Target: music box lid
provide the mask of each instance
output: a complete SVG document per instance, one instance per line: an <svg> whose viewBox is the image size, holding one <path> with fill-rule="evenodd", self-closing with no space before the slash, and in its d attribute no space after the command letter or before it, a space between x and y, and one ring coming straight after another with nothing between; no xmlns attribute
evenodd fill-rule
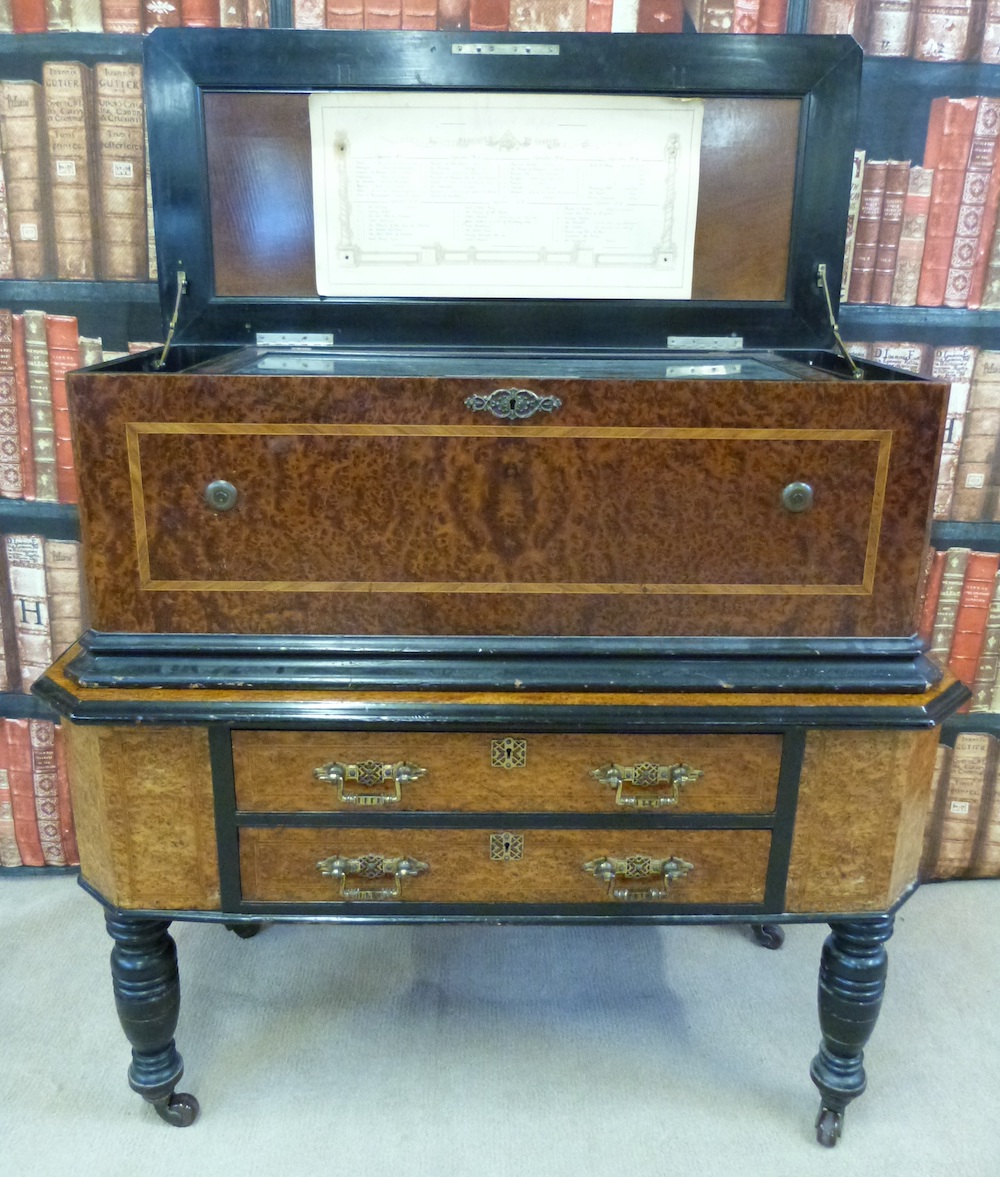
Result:
<svg viewBox="0 0 1000 1177"><path fill-rule="evenodd" d="M326 346L625 350L827 349L832 343L843 261L862 52L852 38L840 36L710 36L564 33L522 34L157 29L143 47L159 284L164 321L175 342L229 344L316 342Z"/></svg>

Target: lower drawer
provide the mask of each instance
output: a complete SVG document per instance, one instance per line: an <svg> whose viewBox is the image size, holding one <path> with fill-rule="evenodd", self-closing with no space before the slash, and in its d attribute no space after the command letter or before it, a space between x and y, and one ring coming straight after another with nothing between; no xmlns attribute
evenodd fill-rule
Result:
<svg viewBox="0 0 1000 1177"><path fill-rule="evenodd" d="M442 829L380 828L243 828L239 834L243 900L276 903L386 902L469 903L624 903L637 900L682 904L760 904L763 900L771 833L763 830L663 830Z"/></svg>

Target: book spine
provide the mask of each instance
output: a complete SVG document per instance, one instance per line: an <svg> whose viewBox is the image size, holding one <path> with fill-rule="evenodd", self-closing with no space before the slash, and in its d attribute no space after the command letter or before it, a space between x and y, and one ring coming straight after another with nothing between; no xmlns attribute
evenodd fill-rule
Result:
<svg viewBox="0 0 1000 1177"><path fill-rule="evenodd" d="M39 834L35 802L28 720L20 719L6 719L2 721L7 747L6 760L16 842L23 866L45 866L45 859Z"/></svg>
<svg viewBox="0 0 1000 1177"><path fill-rule="evenodd" d="M528 32L581 32L585 30L587 0L511 0L509 10L509 27L511 31Z"/></svg>
<svg viewBox="0 0 1000 1177"><path fill-rule="evenodd" d="M956 482L951 514L955 520L974 521L991 518L996 505L995 466L1000 419L1000 352L983 350L977 356L966 414L963 422L962 439L957 463Z"/></svg>
<svg viewBox="0 0 1000 1177"><path fill-rule="evenodd" d="M898 247L902 229L904 206L908 186L910 165L908 161L891 160L887 163L884 194L877 234L875 260L869 300L873 304L886 305L890 304L896 268Z"/></svg>
<svg viewBox="0 0 1000 1177"><path fill-rule="evenodd" d="M871 358L878 363L918 375L928 375L933 353L929 344L905 342L876 342L873 346Z"/></svg>
<svg viewBox="0 0 1000 1177"><path fill-rule="evenodd" d="M77 481L75 472L66 382L66 373L81 366L76 317L45 314L45 325L52 407L56 465L57 499L63 503L76 503L78 499Z"/></svg>
<svg viewBox="0 0 1000 1177"><path fill-rule="evenodd" d="M959 455L972 378L978 350L975 346L936 347L932 364L931 373L933 379L950 383L949 397L934 502L934 519L948 519L952 510Z"/></svg>
<svg viewBox="0 0 1000 1177"><path fill-rule="evenodd" d="M95 245L96 214L92 178L91 74L87 67L77 62L48 61L43 64L43 84L47 138L49 190L52 210L52 230L56 278L64 280L95 280L98 273Z"/></svg>
<svg viewBox="0 0 1000 1177"><path fill-rule="evenodd" d="M103 244L102 277L111 280L146 280L148 273L148 236L146 194L146 167L142 67L137 63L108 62L95 65L96 152L101 234Z"/></svg>
<svg viewBox="0 0 1000 1177"><path fill-rule="evenodd" d="M0 543L0 690L18 692L21 688L21 680L18 659L13 599L10 590L10 581L6 561L5 545Z"/></svg>
<svg viewBox="0 0 1000 1177"><path fill-rule="evenodd" d="M461 31L469 29L469 0L438 0L438 28L442 31Z"/></svg>
<svg viewBox="0 0 1000 1177"><path fill-rule="evenodd" d="M890 301L893 306L915 306L920 273L925 244L928 214L934 173L932 169L914 165L910 168L906 195L904 199L902 224L896 258L896 266Z"/></svg>
<svg viewBox="0 0 1000 1177"><path fill-rule="evenodd" d="M0 496L17 499L23 497L24 488L21 465L20 436L17 415L17 398L13 356L13 316L10 310L0 308Z"/></svg>
<svg viewBox="0 0 1000 1177"><path fill-rule="evenodd" d="M924 829L923 844L919 872L920 881L926 881L932 878L940 844L940 836L943 817L943 809L954 748L941 742L937 748Z"/></svg>
<svg viewBox="0 0 1000 1177"><path fill-rule="evenodd" d="M55 754L59 816L59 827L60 837L67 865L80 865L80 859L72 808L69 775L66 757L65 735L61 726L54 726Z"/></svg>
<svg viewBox="0 0 1000 1177"><path fill-rule="evenodd" d="M270 13L268 0L246 0L246 28L261 29L270 27Z"/></svg>
<svg viewBox="0 0 1000 1177"><path fill-rule="evenodd" d="M980 242L987 220L987 203L992 187L992 176L997 158L997 144L1000 131L1000 100L983 97L979 102L963 187L944 299L944 306L962 308L967 305L973 272L977 264ZM992 239L992 224L988 233Z"/></svg>
<svg viewBox="0 0 1000 1177"><path fill-rule="evenodd" d="M856 226L852 265L848 291L848 301L857 304L868 303L871 294L878 244L878 237L884 200L888 161L866 159L860 205Z"/></svg>
<svg viewBox="0 0 1000 1177"><path fill-rule="evenodd" d="M79 556L80 548L77 542L45 538L44 543L44 562L52 652L55 659L77 640L86 627L83 617L81 569Z"/></svg>
<svg viewBox="0 0 1000 1177"><path fill-rule="evenodd" d="M509 0L470 0L469 12L470 30L488 32L507 32L509 23Z"/></svg>
<svg viewBox="0 0 1000 1177"><path fill-rule="evenodd" d="M917 633L924 646L929 648L932 636L935 616L940 594L946 558L946 552L942 550L932 550L930 564L925 575Z"/></svg>
<svg viewBox="0 0 1000 1177"><path fill-rule="evenodd" d="M425 31L433 31L437 29L438 14L437 9L437 0L403 0L402 5L401 27L406 30ZM329 24L330 8L328 2L327 11L327 27L334 27ZM337 26L340 27L361 27L355 25Z"/></svg>
<svg viewBox="0 0 1000 1177"><path fill-rule="evenodd" d="M25 500L34 500L36 496L33 446L31 430L31 410L28 381L24 316L16 313L12 318L12 341L15 384L23 492Z"/></svg>
<svg viewBox="0 0 1000 1177"><path fill-rule="evenodd" d="M293 27L297 29L321 29L325 27L325 9L324 0L293 0Z"/></svg>
<svg viewBox="0 0 1000 1177"><path fill-rule="evenodd" d="M974 679L971 685L973 694L969 710L973 712L988 712L991 704L993 689L1000 671L1000 574L994 578L991 598L985 624L985 634Z"/></svg>
<svg viewBox="0 0 1000 1177"><path fill-rule="evenodd" d="M21 674L22 689L27 693L36 679L41 676L51 663L52 656L42 537L35 535L6 535L5 540L7 564L14 617L15 631Z"/></svg>
<svg viewBox="0 0 1000 1177"><path fill-rule="evenodd" d="M760 4L757 33L767 35L776 35L785 33L787 26L788 0L760 0Z"/></svg>
<svg viewBox="0 0 1000 1177"><path fill-rule="evenodd" d="M758 30L759 11L760 5L758 0L734 0L733 5L732 24L731 28L734 34L755 34Z"/></svg>
<svg viewBox="0 0 1000 1177"><path fill-rule="evenodd" d="M1000 783L994 766L994 771L984 785L977 835L972 854L972 860L968 875L975 878L993 878L1000 877Z"/></svg>
<svg viewBox="0 0 1000 1177"><path fill-rule="evenodd" d="M23 865L17 843L14 823L12 799L7 768L4 763L0 769L0 867L19 867Z"/></svg>
<svg viewBox="0 0 1000 1177"><path fill-rule="evenodd" d="M142 0L143 32L150 32L159 27L180 27L180 15L179 0Z"/></svg>
<svg viewBox="0 0 1000 1177"><path fill-rule="evenodd" d="M247 12L245 0L219 0L219 26L225 28L240 28L247 27Z"/></svg>
<svg viewBox="0 0 1000 1177"><path fill-rule="evenodd" d="M100 0L70 0L70 14L72 30L79 32L85 32L100 33L104 31L103 27Z"/></svg>
<svg viewBox="0 0 1000 1177"><path fill-rule="evenodd" d="M143 20L141 0L101 0L102 23L105 33L134 34L141 34L143 30Z"/></svg>
<svg viewBox="0 0 1000 1177"><path fill-rule="evenodd" d="M54 422L45 325L44 311L26 310L24 314L26 359L36 500L58 502Z"/></svg>
<svg viewBox="0 0 1000 1177"><path fill-rule="evenodd" d="M45 0L11 0L12 32L21 34L44 33L48 31L47 14Z"/></svg>
<svg viewBox="0 0 1000 1177"><path fill-rule="evenodd" d="M1000 152L997 148L998 138L994 133L992 157L982 205L982 216L970 275L965 305L970 309L979 309L982 305L993 241L997 227L1000 204ZM980 101L980 117L985 121L992 120L995 133L1000 124L1000 98L985 96Z"/></svg>
<svg viewBox="0 0 1000 1177"><path fill-rule="evenodd" d="M993 595L994 584L1000 564L1000 554L972 551L968 558L958 606L948 665L949 670L962 682L971 686L975 679L986 634L986 621Z"/></svg>
<svg viewBox="0 0 1000 1177"><path fill-rule="evenodd" d="M984 28L979 50L979 60L990 65L1000 64L1000 0L985 0L984 23Z"/></svg>
<svg viewBox="0 0 1000 1177"><path fill-rule="evenodd" d="M862 148L854 152L848 216L845 238L845 251L842 276L840 299L841 303L846 302L848 298L849 284L856 244L857 230L864 176L866 153Z"/></svg>
<svg viewBox="0 0 1000 1177"><path fill-rule="evenodd" d="M73 30L70 0L45 0L47 32L68 32Z"/></svg>
<svg viewBox="0 0 1000 1177"><path fill-rule="evenodd" d="M675 34L683 31L684 11L682 0L640 0L636 9L634 31L641 33L666 33Z"/></svg>
<svg viewBox="0 0 1000 1177"><path fill-rule="evenodd" d="M48 222L45 197L47 168L44 159L41 85L33 81L0 81L0 137L3 147L3 163L7 189L8 214L15 273L18 279L34 280L48 277L48 258L47 254Z"/></svg>
<svg viewBox="0 0 1000 1177"><path fill-rule="evenodd" d="M595 32L608 33L612 32L613 10L613 0L588 0L587 6L586 27L586 32Z"/></svg>
<svg viewBox="0 0 1000 1177"><path fill-rule="evenodd" d="M15 277L14 263L6 182L3 170L2 153L0 153L0 279L11 279Z"/></svg>
<svg viewBox="0 0 1000 1177"><path fill-rule="evenodd" d="M970 52L970 44L974 34L974 0L920 0L915 23L913 56L916 60L928 62L956 62L966 60Z"/></svg>
<svg viewBox="0 0 1000 1177"><path fill-rule="evenodd" d="M858 40L858 0L813 0L809 5L807 32L821 34L843 34L854 35Z"/></svg>
<svg viewBox="0 0 1000 1177"><path fill-rule="evenodd" d="M970 867L983 794L990 763L995 761L996 740L986 733L962 732L956 739L944 803L939 845L933 872L935 878L952 878L964 874Z"/></svg>
<svg viewBox="0 0 1000 1177"><path fill-rule="evenodd" d="M909 53L912 40L916 13L916 0L871 0L864 44L865 55L873 57L906 57Z"/></svg>
<svg viewBox="0 0 1000 1177"><path fill-rule="evenodd" d="M58 784L55 760L54 735L54 724L48 721L29 720L29 730L32 764L32 773L39 837L46 866L66 866L66 861L60 835L60 824L58 800Z"/></svg>
<svg viewBox="0 0 1000 1177"><path fill-rule="evenodd" d="M402 6L401 0L363 0L364 28L368 30L397 30L401 28Z"/></svg>
<svg viewBox="0 0 1000 1177"><path fill-rule="evenodd" d="M951 548L947 552L931 637L929 654L942 666L948 664L961 590L970 549L964 548Z"/></svg>
<svg viewBox="0 0 1000 1177"><path fill-rule="evenodd" d="M928 214L926 237L917 297L917 306L942 306L944 300L977 110L978 99L945 99L933 100L924 164L933 167L935 171Z"/></svg>
<svg viewBox="0 0 1000 1177"><path fill-rule="evenodd" d="M179 0L179 22L182 27L220 27L221 17L219 0Z"/></svg>

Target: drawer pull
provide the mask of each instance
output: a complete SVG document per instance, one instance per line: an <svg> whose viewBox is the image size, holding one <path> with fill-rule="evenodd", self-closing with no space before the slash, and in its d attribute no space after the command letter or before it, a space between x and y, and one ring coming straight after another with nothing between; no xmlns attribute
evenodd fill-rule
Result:
<svg viewBox="0 0 1000 1177"><path fill-rule="evenodd" d="M609 898L620 901L646 901L668 898L671 884L687 875L694 869L693 864L674 856L667 859L654 859L646 855L635 854L622 858L603 857L584 863L583 870L603 882L607 882ZM645 880L638 886L628 885L628 881ZM627 885L621 885L621 880L625 880Z"/></svg>
<svg viewBox="0 0 1000 1177"><path fill-rule="evenodd" d="M632 766L611 764L592 770L590 775L600 783L616 789L616 805L643 808L670 806L678 803L681 788L694 782L704 775L702 771L682 763L663 766L650 763L642 763Z"/></svg>
<svg viewBox="0 0 1000 1177"><path fill-rule="evenodd" d="M402 879L409 877L415 877L430 870L428 864L406 857L386 857L376 854L367 853L356 857L334 855L317 862L317 868L321 874L340 881L342 899L354 901L381 901L398 899L401 895ZM378 880L384 881L380 886Z"/></svg>
<svg viewBox="0 0 1000 1177"><path fill-rule="evenodd" d="M366 806L374 806L398 803L401 798L401 786L413 782L426 775L427 769L403 762L392 764L370 760L357 763L331 762L313 769L313 776L322 782L338 785L338 799L345 803Z"/></svg>

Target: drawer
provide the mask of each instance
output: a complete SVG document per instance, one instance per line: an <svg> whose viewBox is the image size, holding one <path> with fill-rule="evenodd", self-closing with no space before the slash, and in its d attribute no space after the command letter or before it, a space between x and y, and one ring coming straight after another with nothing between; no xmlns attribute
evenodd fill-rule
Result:
<svg viewBox="0 0 1000 1177"><path fill-rule="evenodd" d="M781 751L780 736L596 735L492 736L484 733L334 732L245 731L232 733L237 805L242 811L281 812L346 810L376 806L387 810L489 812L619 812L647 808L670 812L733 813L768 813L774 809Z"/></svg>
<svg viewBox="0 0 1000 1177"><path fill-rule="evenodd" d="M763 898L771 833L759 830L588 830L508 829L498 826L490 829L348 828L245 828L239 833L243 900L274 903L389 902L468 903L623 903L645 900L666 904L760 904Z"/></svg>

